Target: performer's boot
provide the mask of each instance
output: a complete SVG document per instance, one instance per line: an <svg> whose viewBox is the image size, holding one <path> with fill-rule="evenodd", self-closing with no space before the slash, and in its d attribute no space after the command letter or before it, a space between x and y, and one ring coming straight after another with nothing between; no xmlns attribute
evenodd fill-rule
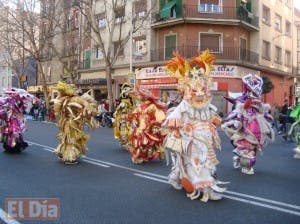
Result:
<svg viewBox="0 0 300 224"><path fill-rule="evenodd" d="M295 148L294 149L294 153L295 151L294 158L296 159L300 159L300 146L299 146Z"/></svg>
<svg viewBox="0 0 300 224"><path fill-rule="evenodd" d="M222 196L218 193L214 192L210 187L207 187L203 189L203 195L201 199L200 200L204 202L207 202L209 200L218 200L222 199Z"/></svg>
<svg viewBox="0 0 300 224"><path fill-rule="evenodd" d="M240 157L240 166L242 167L241 172L245 174L252 175L254 174L253 164L254 165L256 160L254 159L256 158L250 158L252 159L245 157Z"/></svg>
<svg viewBox="0 0 300 224"><path fill-rule="evenodd" d="M178 190L182 189L182 185L180 181L180 175L179 168L173 168L171 172L168 177L168 181L174 188Z"/></svg>
<svg viewBox="0 0 300 224"><path fill-rule="evenodd" d="M245 174L252 175L254 174L254 170L252 166L251 168L242 167L242 168L241 172Z"/></svg>
<svg viewBox="0 0 300 224"><path fill-rule="evenodd" d="M234 169L236 169L240 168L240 157L236 155L234 156L233 157L233 165Z"/></svg>
<svg viewBox="0 0 300 224"><path fill-rule="evenodd" d="M200 197L201 195L201 191L197 189L192 192L193 193L188 193L186 194L187 196L188 197L192 200L194 200Z"/></svg>

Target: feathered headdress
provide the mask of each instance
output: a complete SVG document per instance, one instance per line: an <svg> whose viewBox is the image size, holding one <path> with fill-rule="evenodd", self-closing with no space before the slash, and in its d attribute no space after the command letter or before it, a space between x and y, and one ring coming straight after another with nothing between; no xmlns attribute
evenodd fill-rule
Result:
<svg viewBox="0 0 300 224"><path fill-rule="evenodd" d="M178 89L182 90L186 88L186 82L191 81L191 76L193 77L201 75L201 76L205 78L209 78L210 77L210 73L216 58L213 54L211 54L209 50L205 50L204 52L195 57L189 62L185 59L177 52L173 52L174 57L166 63L166 70L170 73L171 77L175 77L178 78Z"/></svg>

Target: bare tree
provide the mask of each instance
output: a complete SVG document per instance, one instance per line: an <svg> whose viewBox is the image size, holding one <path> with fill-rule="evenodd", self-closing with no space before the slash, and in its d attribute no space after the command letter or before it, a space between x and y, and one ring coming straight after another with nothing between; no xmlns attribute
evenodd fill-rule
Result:
<svg viewBox="0 0 300 224"><path fill-rule="evenodd" d="M47 86L48 82L48 72L46 68L50 67L53 59L56 58L60 61L63 57L64 53L62 46L64 42L63 40L64 36L59 34L63 33L62 24L64 14L63 13L62 4L66 1L62 0L25 0L13 2L11 0L9 5L1 4L0 6L6 7L7 15L0 15L0 24L4 24L6 25L1 27L1 38L8 51L10 56L9 60L13 69L15 67L14 62L22 60L24 65L24 57L29 56L33 57L37 64L38 72L37 82L41 85L48 109L49 103L49 94ZM57 38L62 38L58 42ZM56 44L61 42L61 45ZM23 70L20 75L24 72ZM20 81L20 76L18 78Z"/></svg>
<svg viewBox="0 0 300 224"><path fill-rule="evenodd" d="M43 69L42 63L44 56L44 50L49 43L46 41L40 41L41 35L39 31L40 26L41 22L41 18L37 8L40 2L36 0L24 0L22 1L10 2L6 9L8 14L0 17L1 21L1 24L5 24L2 30L2 34L1 38L4 39L11 53L12 58L18 60L24 60L24 56L29 56L33 57L36 61L38 68L39 74L38 78L42 85L45 98L48 106L48 95L47 84L45 75L45 71ZM52 20L53 14L47 18L49 18L48 23L49 25L45 31L49 36L53 31L53 18ZM14 54L17 52L22 52L22 56L19 54ZM12 59L11 62L15 62Z"/></svg>
<svg viewBox="0 0 300 224"><path fill-rule="evenodd" d="M155 7L155 1L138 0L134 1L130 0L83 0L81 7L82 14L92 31L91 33L91 37L97 47L101 49L105 66L107 84L108 94L108 99L110 103L110 110L113 110L113 101L114 103L112 88L112 72L113 68L125 46L130 39L132 34L142 29L145 29L153 7ZM150 6L146 5L152 2ZM142 11L143 15L139 16Z"/></svg>

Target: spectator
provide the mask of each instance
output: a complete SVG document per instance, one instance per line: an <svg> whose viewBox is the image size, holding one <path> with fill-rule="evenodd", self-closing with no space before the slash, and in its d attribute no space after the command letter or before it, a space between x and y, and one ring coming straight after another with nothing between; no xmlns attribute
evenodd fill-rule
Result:
<svg viewBox="0 0 300 224"><path fill-rule="evenodd" d="M55 121L54 107L52 104L49 109L49 121L51 122Z"/></svg>
<svg viewBox="0 0 300 224"><path fill-rule="evenodd" d="M35 105L33 111L33 118L34 120L38 120L39 114L39 109L38 105Z"/></svg>
<svg viewBox="0 0 300 224"><path fill-rule="evenodd" d="M246 7L246 5L247 1L243 0L242 0L239 8L238 9L238 14L241 20L246 21L247 21L248 17L248 11Z"/></svg>
<svg viewBox="0 0 300 224"><path fill-rule="evenodd" d="M274 120L273 121L273 127L276 129L277 133L281 133L280 132L278 125L280 111L277 103L275 103L273 107L271 109L271 114Z"/></svg>
<svg viewBox="0 0 300 224"><path fill-rule="evenodd" d="M41 104L40 102L39 109L39 119L40 121L44 121L45 119L46 109L45 104L43 101Z"/></svg>
<svg viewBox="0 0 300 224"><path fill-rule="evenodd" d="M285 99L284 104L281 109L280 117L279 117L281 125L280 128L279 134L285 133L287 132L287 128L286 126L288 119L288 101L286 100Z"/></svg>

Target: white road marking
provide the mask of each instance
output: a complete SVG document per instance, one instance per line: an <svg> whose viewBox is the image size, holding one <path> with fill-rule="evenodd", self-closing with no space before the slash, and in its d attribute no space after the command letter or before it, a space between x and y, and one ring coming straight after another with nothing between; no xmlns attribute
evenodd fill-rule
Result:
<svg viewBox="0 0 300 224"><path fill-rule="evenodd" d="M109 162L104 161L92 158L86 156L82 156L82 158L87 159L91 161L100 163L114 167L120 168L126 170L134 172L136 172L144 174L161 178L166 179L167 179L167 177L162 175L152 173L144 171L139 170L137 169L131 168L116 164ZM33 142L28 142L34 145L36 145L40 146L45 150L53 152L54 148L53 148Z"/></svg>
<svg viewBox="0 0 300 224"><path fill-rule="evenodd" d="M300 210L300 206L285 203L264 198L236 192L231 191L227 191L223 193L223 197L229 199L246 203L279 211L295 215L300 216L300 211L296 211L289 209L278 207L279 206L282 206L291 208L296 210ZM135 176L167 184L169 184L167 180L169 178L166 176L152 173L131 168L105 161L99 160L85 156L82 156L84 161L95 165L104 166L111 166L130 171L133 171ZM53 148L33 142L30 142L30 144L41 146L44 150L48 151L53 152L54 148ZM270 204L267 204L250 200L245 198L249 198L254 200L266 202ZM227 195L225 194L237 195L235 196L240 196L240 197L236 197ZM271 204L278 205L278 206L269 205ZM245 197L243 198L239 198L241 197Z"/></svg>
<svg viewBox="0 0 300 224"><path fill-rule="evenodd" d="M160 182L168 184L168 181L153 177L140 174L136 173L133 174L136 176L137 176L148 179Z"/></svg>
<svg viewBox="0 0 300 224"><path fill-rule="evenodd" d="M107 168L111 167L100 163L95 163L97 162L90 161L86 159L81 159L84 161L91 164L96 165Z"/></svg>
<svg viewBox="0 0 300 224"><path fill-rule="evenodd" d="M289 209L282 208L275 206L254 201L252 201L245 199L231 196L225 195L223 193L223 197L226 198L233 200L234 200L242 202L254 205L271 209L287 213L294 215L300 216L300 212L291 210Z"/></svg>
<svg viewBox="0 0 300 224"><path fill-rule="evenodd" d="M8 218L8 214L3 210L0 208L0 219L6 223L7 224L19 224L21 223L11 218Z"/></svg>
<svg viewBox="0 0 300 224"><path fill-rule="evenodd" d="M227 192L228 194L228 191L226 191L221 195L225 198L226 198L237 201L243 202L245 203L254 205L271 209L287 213L294 215L300 216L300 212L275 206L259 202L253 201L247 199L231 196L226 195ZM246 197L247 197L259 200L264 201L275 204L283 205L288 207L292 207L297 209L300 207L284 203L266 199L253 196L249 197L249 195L248 195L237 193L239 195ZM167 181L155 178L148 176L143 175L134 173L135 176L138 176L143 178L152 180L160 182L167 184L169 184ZM231 192L230 190L230 193L235 193L237 192Z"/></svg>
<svg viewBox="0 0 300 224"><path fill-rule="evenodd" d="M262 198L254 196L248 195L249 194L244 194L236 192L230 191L227 190L226 193L229 194L243 197L248 198L250 198L256 200L270 203L283 206L288 207L295 209L300 210L300 206L288 204L286 203L276 201Z"/></svg>

